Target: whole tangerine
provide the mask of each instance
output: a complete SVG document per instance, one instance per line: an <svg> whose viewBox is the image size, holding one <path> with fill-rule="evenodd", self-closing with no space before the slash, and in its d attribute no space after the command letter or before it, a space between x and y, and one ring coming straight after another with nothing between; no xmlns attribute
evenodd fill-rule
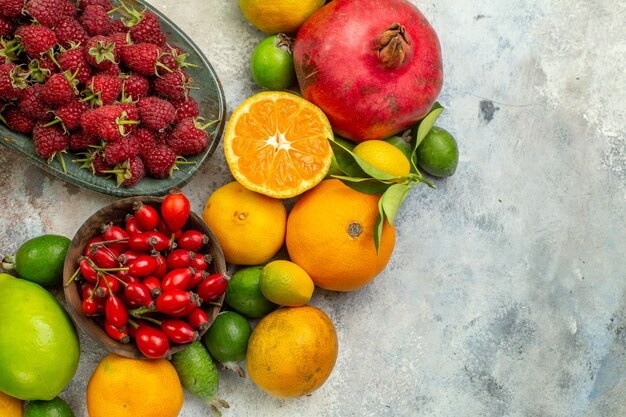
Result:
<svg viewBox="0 0 626 417"><path fill-rule="evenodd" d="M367 194L356 191L335 179L322 181L318 186L303 194L296 203L290 213L287 222L286 245L291 260L304 269L318 287L329 290L340 291L351 291L361 288L374 279L386 267L395 245L395 229L385 221L382 231L378 254L374 242L374 230L378 213L379 195Z"/></svg>

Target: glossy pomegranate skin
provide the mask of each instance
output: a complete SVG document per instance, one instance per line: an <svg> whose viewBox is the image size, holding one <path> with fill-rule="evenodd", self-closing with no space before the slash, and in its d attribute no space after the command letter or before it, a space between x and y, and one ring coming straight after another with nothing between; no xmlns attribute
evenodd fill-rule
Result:
<svg viewBox="0 0 626 417"><path fill-rule="evenodd" d="M339 135L357 142L375 139L384 139L411 127L428 113L440 93L443 82L442 57L437 34L423 15L415 6L404 0L334 0L320 9L303 24L297 34L294 50L294 61L298 81L303 97L320 107L328 117L335 132ZM384 64L381 56L379 39L395 22L404 28L402 47L405 56L398 65Z"/></svg>

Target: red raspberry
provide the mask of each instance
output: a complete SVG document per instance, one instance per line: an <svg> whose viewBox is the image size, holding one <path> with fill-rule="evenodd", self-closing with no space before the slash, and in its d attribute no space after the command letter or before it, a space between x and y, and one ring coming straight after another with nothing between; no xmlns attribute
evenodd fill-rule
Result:
<svg viewBox="0 0 626 417"><path fill-rule="evenodd" d="M156 94L170 100L183 100L188 97L188 94L192 80L184 71L178 70L156 78L153 86Z"/></svg>
<svg viewBox="0 0 626 417"><path fill-rule="evenodd" d="M58 73L51 76L43 86L40 95L42 101L53 106L59 106L68 103L76 97L76 93L75 88L71 81L67 77L67 73Z"/></svg>
<svg viewBox="0 0 626 417"><path fill-rule="evenodd" d="M43 102L40 97L40 93L43 88L43 84L34 84L24 90L18 101L18 106L21 111L29 117L37 120L46 121L50 121L53 117L50 106Z"/></svg>
<svg viewBox="0 0 626 417"><path fill-rule="evenodd" d="M131 134L114 142L107 143L104 150L105 154L105 159L108 164L115 165L138 155L140 145L136 137Z"/></svg>
<svg viewBox="0 0 626 417"><path fill-rule="evenodd" d="M176 71L185 67L194 66L186 62L188 54L183 52L181 48L175 45L166 44L166 45L162 47L162 55L159 61L162 65L157 68L158 75L164 75L169 72Z"/></svg>
<svg viewBox="0 0 626 417"><path fill-rule="evenodd" d="M93 153L91 161L91 165L92 173L97 176L105 176L110 175L106 171L113 170L111 169L115 168L107 163L104 157L104 152L98 151Z"/></svg>
<svg viewBox="0 0 626 417"><path fill-rule="evenodd" d="M86 134L93 135L97 136L98 132L99 124L99 114L95 111L98 109L92 109L88 110L81 115L81 119L80 123L83 130Z"/></svg>
<svg viewBox="0 0 626 417"><path fill-rule="evenodd" d="M41 157L48 160L52 158L58 153L65 151L68 147L69 143L69 135L64 134L63 130L58 126L52 126L46 127L39 123L37 123L33 130L33 137L36 153Z"/></svg>
<svg viewBox="0 0 626 417"><path fill-rule="evenodd" d="M85 94L87 95L84 100L89 101L98 106L109 104L111 104L117 99L121 92L122 86L122 81L117 77L106 75L102 75L98 74L90 78L86 84L87 88Z"/></svg>
<svg viewBox="0 0 626 417"><path fill-rule="evenodd" d="M59 19L64 15L60 13L64 8L63 0L29 0L26 4L25 8L26 12L36 20L40 24L47 27L52 28L59 22Z"/></svg>
<svg viewBox="0 0 626 417"><path fill-rule="evenodd" d="M0 66L0 99L13 100L18 99L22 93L27 87L26 81L28 74L23 68L12 63L6 63L1 65Z"/></svg>
<svg viewBox="0 0 626 417"><path fill-rule="evenodd" d="M176 125L168 140L168 144L173 151L178 155L187 156L199 154L206 148L210 136L197 124L193 118L186 118Z"/></svg>
<svg viewBox="0 0 626 417"><path fill-rule="evenodd" d="M101 69L97 69L95 72L96 75L105 75L109 76L118 77L122 75L122 71L119 65L117 64L111 64L106 67L107 68Z"/></svg>
<svg viewBox="0 0 626 417"><path fill-rule="evenodd" d="M119 102L118 105L125 111L127 115L129 120L139 120L139 111L135 103L131 102Z"/></svg>
<svg viewBox="0 0 626 417"><path fill-rule="evenodd" d="M78 14L78 10L76 6L73 1L74 0L61 0L62 4L61 11L62 9L61 14L65 17L69 17L76 18Z"/></svg>
<svg viewBox="0 0 626 417"><path fill-rule="evenodd" d="M129 69L143 76L152 76L156 74L156 68L161 53L160 49L157 45L149 43L138 43L140 44L127 45L121 49L121 54L122 62L124 62Z"/></svg>
<svg viewBox="0 0 626 417"><path fill-rule="evenodd" d="M15 32L15 35L21 38L22 45L27 54L32 58L37 58L42 54L52 49L57 43L57 38L53 31L46 27L38 25L24 25L18 27Z"/></svg>
<svg viewBox="0 0 626 417"><path fill-rule="evenodd" d="M14 19L20 17L24 6L25 0L0 0L0 15L5 17Z"/></svg>
<svg viewBox="0 0 626 417"><path fill-rule="evenodd" d="M107 141L114 141L119 140L130 133L133 129L134 125L138 123L136 120L130 119L123 107L119 105L106 105L94 110L95 118L97 125L97 132L98 136ZM81 124L85 130L83 123L83 119L81 119Z"/></svg>
<svg viewBox="0 0 626 417"><path fill-rule="evenodd" d="M152 43L156 45L161 46L166 42L166 37L161 29L158 17L152 12L145 10L143 13L139 12L138 19L131 20L132 25L129 30L131 38L134 43Z"/></svg>
<svg viewBox="0 0 626 417"><path fill-rule="evenodd" d="M138 100L148 95L150 84L147 78L137 74L131 74L124 77L122 81L123 83L123 89L124 97L130 98L133 100Z"/></svg>
<svg viewBox="0 0 626 417"><path fill-rule="evenodd" d="M144 97L138 101L139 115L143 126L149 130L158 131L163 129L174 121L176 112L174 106L168 101L152 96L148 97Z"/></svg>
<svg viewBox="0 0 626 417"><path fill-rule="evenodd" d="M161 131L154 132L155 141L156 145L167 145L167 143L172 132L171 128L166 128L168 129L164 129Z"/></svg>
<svg viewBox="0 0 626 417"><path fill-rule="evenodd" d="M176 164L176 154L170 148L165 145L157 145L151 153L144 155L143 159L147 173L152 177L157 178L165 178L170 176Z"/></svg>
<svg viewBox="0 0 626 417"><path fill-rule="evenodd" d="M127 161L124 165L128 165L126 168L126 172L124 175L124 181L120 184L126 187L130 187L136 184L145 177L145 166L143 161L140 157L136 156Z"/></svg>
<svg viewBox="0 0 626 417"><path fill-rule="evenodd" d="M138 155L142 157L153 150L156 145L156 141L155 136L150 130L143 128L139 128L132 132L139 144L139 150Z"/></svg>
<svg viewBox="0 0 626 417"><path fill-rule="evenodd" d="M13 131L24 134L30 134L32 131L35 124L35 120L29 117L25 114L15 107L11 107L5 112L4 117L9 128Z"/></svg>
<svg viewBox="0 0 626 417"><path fill-rule="evenodd" d="M128 29L125 24L121 19L113 19L111 22L111 33L120 32L126 32Z"/></svg>
<svg viewBox="0 0 626 417"><path fill-rule="evenodd" d="M78 129L80 126L81 117L84 112L88 110L89 104L76 98L68 103L58 107L54 112L56 120L59 120L66 131L72 131Z"/></svg>
<svg viewBox="0 0 626 417"><path fill-rule="evenodd" d="M29 78L31 82L39 83L43 83L47 80L54 74L59 72L56 64L52 60L49 56L45 55L41 55L38 59L33 59L29 62L29 66L30 76Z"/></svg>
<svg viewBox="0 0 626 417"><path fill-rule="evenodd" d="M13 25L11 21L4 17L0 16L0 37L4 37L13 33Z"/></svg>
<svg viewBox="0 0 626 417"><path fill-rule="evenodd" d="M69 148L72 150L88 150L92 146L99 144L100 142L99 138L95 135L88 134L82 130L77 130L79 131L71 132L70 137Z"/></svg>
<svg viewBox="0 0 626 417"><path fill-rule="evenodd" d="M85 44L85 48L84 50L86 59L89 64L100 69L105 69L112 64L119 63L120 59L120 54L115 42L111 37L101 35L97 35L88 39Z"/></svg>
<svg viewBox="0 0 626 417"><path fill-rule="evenodd" d="M199 106L196 100L190 96L186 100L172 101L172 103L176 109L176 117L175 122L178 123L182 120L188 117L195 117L199 116Z"/></svg>
<svg viewBox="0 0 626 417"><path fill-rule="evenodd" d="M89 38L89 36L86 31L77 20L69 16L64 16L59 21L54 30L56 36L59 44L66 49L72 48L72 43L76 45L79 44L84 45Z"/></svg>
<svg viewBox="0 0 626 417"><path fill-rule="evenodd" d="M79 4L79 8L82 12L83 11L89 6L90 6L96 5L102 7L104 10L108 12L112 10L113 8L112 4L107 0L80 0L78 4Z"/></svg>
<svg viewBox="0 0 626 417"><path fill-rule="evenodd" d="M81 45L76 47L62 52L56 57L62 72L68 71L72 74L76 73L76 79L81 84L85 84L89 79L91 75L91 67L87 62L84 55L84 49Z"/></svg>
<svg viewBox="0 0 626 417"><path fill-rule="evenodd" d="M111 28L111 24L110 17L107 12L103 7L96 5L90 5L85 7L79 21L90 36L103 35L109 35Z"/></svg>

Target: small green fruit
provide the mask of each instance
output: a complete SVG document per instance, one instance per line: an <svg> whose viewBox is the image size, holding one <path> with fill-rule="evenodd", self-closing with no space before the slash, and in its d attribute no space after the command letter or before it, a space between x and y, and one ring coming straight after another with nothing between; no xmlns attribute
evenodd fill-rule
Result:
<svg viewBox="0 0 626 417"><path fill-rule="evenodd" d="M455 172L458 164L459 154L457 143L453 136L443 128L433 126L416 150L416 162L423 170L432 175L438 177L447 177L452 176Z"/></svg>
<svg viewBox="0 0 626 417"><path fill-rule="evenodd" d="M18 249L15 256L15 269L19 276L27 280L35 282L43 286L59 286L62 281L64 263L67 251L71 241L66 237L57 235L47 234L29 240L22 244Z"/></svg>
<svg viewBox="0 0 626 417"><path fill-rule="evenodd" d="M253 79L257 84L270 90L283 90L288 88L293 85L296 79L292 52L294 40L283 34L278 34L269 37L260 42L254 50L251 57L250 66Z"/></svg>

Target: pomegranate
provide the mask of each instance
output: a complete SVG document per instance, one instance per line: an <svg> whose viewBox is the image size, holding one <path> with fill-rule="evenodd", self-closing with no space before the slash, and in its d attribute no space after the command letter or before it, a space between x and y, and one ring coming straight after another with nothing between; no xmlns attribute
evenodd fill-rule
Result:
<svg viewBox="0 0 626 417"><path fill-rule="evenodd" d="M390 137L414 125L428 113L440 92L443 81L442 61L438 37L428 21L414 5L404 0L334 0L320 9L307 20L298 31L294 49L294 61L298 82L304 97L322 109L328 117L335 132L339 135L357 142Z"/></svg>

